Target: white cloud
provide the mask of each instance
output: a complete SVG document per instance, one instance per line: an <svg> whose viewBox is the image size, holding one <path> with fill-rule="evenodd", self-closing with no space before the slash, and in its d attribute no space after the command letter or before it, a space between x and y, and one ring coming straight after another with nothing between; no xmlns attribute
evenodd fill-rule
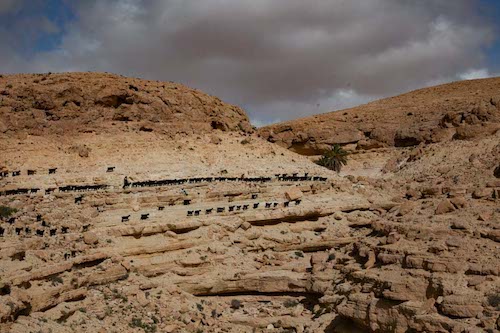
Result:
<svg viewBox="0 0 500 333"><path fill-rule="evenodd" d="M258 128L266 126L272 124L281 122L282 120L278 118L278 119L263 120L256 118L258 119L250 119L251 124L256 127Z"/></svg>
<svg viewBox="0 0 500 333"><path fill-rule="evenodd" d="M458 76L460 80L469 80L487 78L494 76L489 73L488 69L483 68L481 69L471 69L463 73L462 73Z"/></svg>

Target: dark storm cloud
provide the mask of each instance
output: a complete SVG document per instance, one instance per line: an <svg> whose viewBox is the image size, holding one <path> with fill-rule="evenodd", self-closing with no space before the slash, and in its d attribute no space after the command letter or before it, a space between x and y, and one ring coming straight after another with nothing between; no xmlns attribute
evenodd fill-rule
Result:
<svg viewBox="0 0 500 333"><path fill-rule="evenodd" d="M11 12L17 9L19 5L19 1L13 0L2 0L0 3L0 15L3 14Z"/></svg>
<svg viewBox="0 0 500 333"><path fill-rule="evenodd" d="M167 0L119 1L79 1L75 8L79 18L64 37L59 49L36 56L29 70L97 70L114 72L154 79L180 81L246 107L254 119L262 121L289 118L351 105L377 97L390 95L427 84L454 79L464 72L483 68L482 49L492 38L491 28L475 11L477 1L467 0L373 0L363 1L341 0L240 0L207 0L201 1Z"/></svg>

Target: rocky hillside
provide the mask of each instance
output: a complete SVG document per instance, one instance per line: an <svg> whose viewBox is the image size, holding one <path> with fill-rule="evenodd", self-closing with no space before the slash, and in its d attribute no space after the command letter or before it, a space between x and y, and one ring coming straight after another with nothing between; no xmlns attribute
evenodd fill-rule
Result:
<svg viewBox="0 0 500 333"><path fill-rule="evenodd" d="M368 271L351 273L339 290L349 289L348 301L337 308L339 312L368 328L370 332L473 332L498 332L500 328L500 237L500 176L495 172L500 166L500 130L493 135L471 140L461 140L424 145L412 148L380 152L391 157L384 166L384 172L373 176L346 176L360 187L378 184L391 184L393 199L399 204L371 223L372 234L363 240L369 247L362 250L368 260L365 265L373 265ZM412 308L418 299L431 306ZM463 320L470 326L466 329L454 326ZM371 161L374 153L367 153L366 159ZM386 192L387 188L380 186L381 192ZM353 168L352 173L360 171ZM360 159L363 153L355 157ZM434 316L438 313L441 319Z"/></svg>
<svg viewBox="0 0 500 333"><path fill-rule="evenodd" d="M24 134L41 136L54 134L61 135L72 133L108 133L140 131L160 133L164 135L170 135L178 133L202 133L216 129L248 132L253 131L243 110L235 106L226 104L217 98L179 84L169 82L149 81L102 73L66 73L62 74L0 75L0 135Z"/></svg>
<svg viewBox="0 0 500 333"><path fill-rule="evenodd" d="M49 121L45 118L19 118L15 126L3 132L0 144L0 332L22 333L109 332L153 333L158 332L323 332L332 333L397 332L499 332L500 324L500 132L467 140L454 140L398 149L382 148L351 155L347 168L339 175L317 165L306 157L245 132L246 115L230 106L220 106L221 114L202 114L210 108L187 97L177 105L179 117L193 117L185 123L152 122L156 108L124 121L112 120L116 111L145 107L141 104L97 105L99 90L79 102L89 114ZM38 113L29 97L18 99L18 103L30 106L25 115ZM5 106L3 115L11 121L18 113ZM89 82L96 82L91 74L66 74L59 77L86 76ZM448 127L454 131L469 125L467 121ZM214 127L197 117L216 120ZM69 109L54 107L62 116ZM189 101L202 108L195 111ZM57 121L65 130L57 131ZM191 97L190 90L179 88ZM83 86L85 92L95 87Z"/></svg>
<svg viewBox="0 0 500 333"><path fill-rule="evenodd" d="M350 109L323 114L263 127L258 131L262 137L301 154L310 155L317 155L335 143L350 145L361 150L374 148L393 147L409 147L424 143L433 143L456 139L468 139L491 134L500 128L500 78L456 82L419 90L398 96L380 100Z"/></svg>

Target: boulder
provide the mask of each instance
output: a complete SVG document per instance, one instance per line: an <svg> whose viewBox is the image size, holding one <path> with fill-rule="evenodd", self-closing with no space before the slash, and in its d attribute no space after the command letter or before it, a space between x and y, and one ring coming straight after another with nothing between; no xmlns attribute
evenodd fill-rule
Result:
<svg viewBox="0 0 500 333"><path fill-rule="evenodd" d="M463 244L462 238L456 237L449 237L445 242L446 245L450 248L458 248L462 246Z"/></svg>
<svg viewBox="0 0 500 333"><path fill-rule="evenodd" d="M387 237L387 244L394 244L398 242L401 238L401 235L396 232L391 232Z"/></svg>
<svg viewBox="0 0 500 333"><path fill-rule="evenodd" d="M368 256L368 260L365 262L364 267L365 269L369 269L373 267L375 264L377 259L374 251L369 251Z"/></svg>
<svg viewBox="0 0 500 333"><path fill-rule="evenodd" d="M457 230L465 230L469 228L469 224L463 221L453 221L451 224L451 228Z"/></svg>
<svg viewBox="0 0 500 333"><path fill-rule="evenodd" d="M500 243L500 229L496 229L498 230L492 230L488 232L488 238L489 238L494 241Z"/></svg>
<svg viewBox="0 0 500 333"><path fill-rule="evenodd" d="M473 125L468 125L460 127L457 128L456 133L454 136L454 139L461 140L469 140L479 136L484 132L483 126L480 125L482 124L477 124Z"/></svg>
<svg viewBox="0 0 500 333"><path fill-rule="evenodd" d="M463 197L455 197L451 199L450 200L450 201L457 209L464 208L467 206L467 200Z"/></svg>
<svg viewBox="0 0 500 333"><path fill-rule="evenodd" d="M436 208L435 213L437 215L439 215L449 213L454 211L455 210L455 206L452 204L450 200L446 199L445 199L441 201Z"/></svg>
<svg viewBox="0 0 500 333"><path fill-rule="evenodd" d="M421 193L417 190L415 189L411 189L406 192L406 197L408 198L415 199L419 199L421 197Z"/></svg>
<svg viewBox="0 0 500 333"><path fill-rule="evenodd" d="M406 215L411 212L415 208L416 204L415 202L410 201L406 201L400 205L398 209L398 216L402 216Z"/></svg>
<svg viewBox="0 0 500 333"><path fill-rule="evenodd" d="M478 216L478 220L483 221L489 221L492 217L492 216L491 212L481 212Z"/></svg>
<svg viewBox="0 0 500 333"><path fill-rule="evenodd" d="M448 192L449 197L454 198L458 197L462 197L466 195L467 191L468 190L464 187L454 187L456 188L451 188Z"/></svg>
<svg viewBox="0 0 500 333"><path fill-rule="evenodd" d="M473 192L472 197L475 199L480 199L484 198L491 197L492 193L492 190L487 188L480 188L482 189L477 189Z"/></svg>
<svg viewBox="0 0 500 333"><path fill-rule="evenodd" d="M86 244L91 245L98 243L98 236L93 232L87 232L83 233L83 239Z"/></svg>
<svg viewBox="0 0 500 333"><path fill-rule="evenodd" d="M422 195L425 197L431 197L436 196L442 193L442 189L441 187L436 185L437 186L426 187L421 190Z"/></svg>
<svg viewBox="0 0 500 333"><path fill-rule="evenodd" d="M292 201L300 199L303 195L302 191L298 188L291 188L285 192L285 197L286 195L287 200Z"/></svg>
<svg viewBox="0 0 500 333"><path fill-rule="evenodd" d="M240 227L244 230L247 230L251 228L251 224L249 222L245 221L246 222L242 223Z"/></svg>

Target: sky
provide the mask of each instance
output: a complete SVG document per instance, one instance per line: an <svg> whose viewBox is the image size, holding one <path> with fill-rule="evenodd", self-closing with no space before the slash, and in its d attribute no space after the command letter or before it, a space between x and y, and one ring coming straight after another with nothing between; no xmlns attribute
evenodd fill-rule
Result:
<svg viewBox="0 0 500 333"><path fill-rule="evenodd" d="M459 80L500 76L500 0L206 0L0 0L0 73L35 72L94 71L109 72L148 79L179 82L217 96L226 101L243 107L257 126L345 108L424 87Z"/></svg>

